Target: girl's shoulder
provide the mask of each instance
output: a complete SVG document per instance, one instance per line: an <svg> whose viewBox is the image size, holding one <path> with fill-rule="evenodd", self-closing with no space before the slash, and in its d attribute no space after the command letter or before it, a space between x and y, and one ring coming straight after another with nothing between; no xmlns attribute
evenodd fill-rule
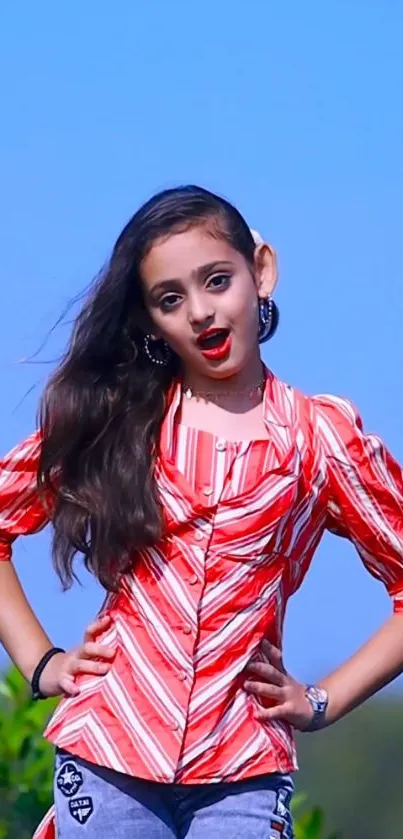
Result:
<svg viewBox="0 0 403 839"><path fill-rule="evenodd" d="M272 390L274 401L286 411L288 406L289 420L307 422L316 430L321 430L333 428L344 434L349 430L358 432L362 431L363 423L357 408L349 398L330 393L309 394L273 375L272 384Z"/></svg>

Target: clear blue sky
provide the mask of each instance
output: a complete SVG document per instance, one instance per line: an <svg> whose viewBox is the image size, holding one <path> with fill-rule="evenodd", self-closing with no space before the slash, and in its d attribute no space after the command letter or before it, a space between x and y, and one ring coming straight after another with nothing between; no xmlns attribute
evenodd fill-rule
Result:
<svg viewBox="0 0 403 839"><path fill-rule="evenodd" d="M403 106L403 4L378 0L339 0L331 2L205 2L201 3L121 0L56 3L23 1L3 7L1 32L2 126L0 137L1 332L0 339L2 414L0 444L3 452L34 428L37 399L50 365L20 365L18 360L35 352L69 299L84 287L99 268L126 219L154 190L181 182L197 182L227 195L278 250L281 273L278 299L283 319L278 337L265 351L265 359L281 377L309 392L329 391L348 396L359 406L369 429L378 431L403 463L403 303L402 286ZM351 653L390 611L383 589L366 574L349 545L330 536L324 539L303 589L290 605L286 634L286 661L298 676L315 677ZM103 596L85 574L83 587L62 595L50 564L48 535L19 541L15 551L16 563L31 601L57 644L75 643ZM40 358L54 359L66 340L66 329L57 329Z"/></svg>

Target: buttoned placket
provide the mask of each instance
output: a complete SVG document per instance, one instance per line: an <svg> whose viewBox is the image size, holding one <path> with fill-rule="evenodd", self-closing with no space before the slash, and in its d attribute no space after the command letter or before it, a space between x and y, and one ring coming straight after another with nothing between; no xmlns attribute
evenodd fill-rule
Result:
<svg viewBox="0 0 403 839"><path fill-rule="evenodd" d="M207 484L203 489L202 494L205 499L203 514L194 523L193 533L189 531L189 543L194 539L193 550L203 554L203 577L195 571L187 580L193 591L199 586L200 590L197 605L197 627L194 638L192 632L192 626L185 624L182 629L183 635L193 641L192 657L193 661L197 650L197 645L200 622L200 613L202 605L205 585L205 573L211 543L214 537L214 521L217 509L225 492L232 470L234 462L238 455L237 447L233 444L233 453L222 476L222 481L218 491ZM188 679L184 671L178 672L178 678L188 689L186 695L186 702L187 708L185 724L183 728L181 747L175 775L181 770L181 755L185 745L189 711L190 707L195 676L195 669L193 665L192 675ZM225 456L230 443L222 438L218 438L215 442L215 448L219 456ZM208 503L211 498L213 503Z"/></svg>
<svg viewBox="0 0 403 839"><path fill-rule="evenodd" d="M214 522L217 509L225 496L231 495L230 483L234 465L238 457L242 457L249 449L250 441L242 441L238 443L219 437L214 442L218 466L220 457L226 458L229 446L232 454L223 472L220 468L216 469L220 477L220 485L205 484L198 492L192 494L200 512L195 529L188 531L189 544L193 542L193 550L202 555L203 573L196 567L186 580L192 591L192 597L196 596L197 600L195 626L185 623L182 627L182 641L184 649L193 663L197 647L199 628L199 618L202 605L205 582L205 572L211 544L214 540ZM186 719L184 724L173 723L173 731L181 731L181 740L176 771L173 781L180 767L180 758L185 744L189 713L195 677L194 664L187 675L184 670L179 670L177 676L184 688L184 708L186 705ZM177 427L176 420L180 406L180 388L176 389L166 418L163 436L167 449L166 453L172 464L175 462L176 438ZM182 475L190 490L186 477ZM217 482L217 473L214 478Z"/></svg>

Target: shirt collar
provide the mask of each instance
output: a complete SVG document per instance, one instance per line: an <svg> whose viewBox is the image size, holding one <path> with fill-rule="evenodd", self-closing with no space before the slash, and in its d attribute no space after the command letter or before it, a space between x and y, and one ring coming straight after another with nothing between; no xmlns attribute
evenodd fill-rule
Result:
<svg viewBox="0 0 403 839"><path fill-rule="evenodd" d="M264 366L265 378L265 385L263 399L263 408L264 420L267 426L287 427L290 423L288 416L290 406L286 396L286 388L266 366ZM166 402L167 406L161 429L160 444L160 450L164 457L170 460L174 459L176 433L179 417L179 412L181 403L182 389L180 379L174 381L168 393Z"/></svg>
<svg viewBox="0 0 403 839"><path fill-rule="evenodd" d="M161 429L160 440L160 450L162 455L170 460L174 459L175 434L178 422L180 405L181 404L182 388L180 380L174 380L167 394L166 403L167 406Z"/></svg>

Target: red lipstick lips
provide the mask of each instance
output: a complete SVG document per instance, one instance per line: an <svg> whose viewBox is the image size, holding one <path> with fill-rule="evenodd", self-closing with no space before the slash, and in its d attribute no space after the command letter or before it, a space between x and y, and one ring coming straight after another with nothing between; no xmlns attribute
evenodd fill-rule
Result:
<svg viewBox="0 0 403 839"><path fill-rule="evenodd" d="M204 358L208 360L215 361L223 360L230 352L232 340L228 329L211 328L205 331L197 338L197 343Z"/></svg>

